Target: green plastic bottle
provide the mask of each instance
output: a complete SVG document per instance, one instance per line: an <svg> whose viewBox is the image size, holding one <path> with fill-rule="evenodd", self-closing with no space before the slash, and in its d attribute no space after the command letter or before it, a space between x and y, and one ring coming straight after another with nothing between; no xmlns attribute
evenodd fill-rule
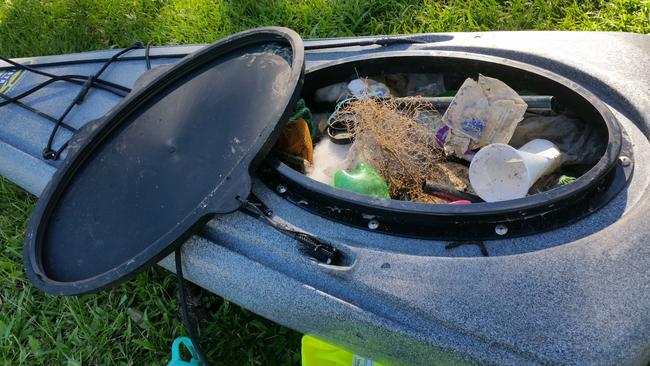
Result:
<svg viewBox="0 0 650 366"><path fill-rule="evenodd" d="M334 187L353 192L379 198L390 198L387 185L383 177L369 164L361 162L357 164L351 172L344 170L337 171L334 176Z"/></svg>

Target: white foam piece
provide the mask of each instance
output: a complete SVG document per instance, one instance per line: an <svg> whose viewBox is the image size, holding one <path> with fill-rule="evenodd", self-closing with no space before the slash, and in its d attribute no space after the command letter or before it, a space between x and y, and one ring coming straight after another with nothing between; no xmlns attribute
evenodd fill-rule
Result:
<svg viewBox="0 0 650 366"><path fill-rule="evenodd" d="M320 142L315 145L313 156L314 160L312 168L307 174L307 176L317 181L330 185L332 184L334 175L336 171L347 168L347 156L349 149L350 151L351 144L342 145L333 143L329 138L325 137Z"/></svg>

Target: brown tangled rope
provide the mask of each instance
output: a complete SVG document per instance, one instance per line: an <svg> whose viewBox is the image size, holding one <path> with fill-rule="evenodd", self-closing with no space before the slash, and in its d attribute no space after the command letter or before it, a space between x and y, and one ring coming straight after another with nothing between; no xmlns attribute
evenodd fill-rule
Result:
<svg viewBox="0 0 650 366"><path fill-rule="evenodd" d="M417 101L418 97L405 99L362 98L350 101L336 113L332 121L351 122L352 130L355 140L350 152L354 161L365 161L374 167L386 180L392 198L404 200L434 203L443 203L444 201L423 192L422 187L426 179L444 182L448 185L462 191L467 190L466 172L458 168L459 164L447 163L443 151L436 146L434 130L426 124L426 118L440 118L438 113L431 105Z"/></svg>

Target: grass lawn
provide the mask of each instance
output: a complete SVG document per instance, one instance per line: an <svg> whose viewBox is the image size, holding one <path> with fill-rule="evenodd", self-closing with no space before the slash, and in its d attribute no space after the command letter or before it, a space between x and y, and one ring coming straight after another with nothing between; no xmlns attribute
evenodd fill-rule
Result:
<svg viewBox="0 0 650 366"><path fill-rule="evenodd" d="M421 1L247 0L238 1L88 0L0 0L0 55L12 57L65 53L127 46L136 41L159 45L211 42L221 37L245 29L265 25L280 25L295 29L305 38L398 33L538 29L583 30L605 30L650 33L650 0L585 1L573 0L495 0ZM13 184L0 178L0 309L0 364L103 365L164 365L169 357L169 347L173 339L184 332L177 310L175 277L160 268L152 268L119 288L99 294L72 298L48 297L31 287L23 272L22 263L23 233L35 199ZM216 363L230 365L284 365L299 364L300 334L272 323L235 305L203 292L205 320L201 326L201 336L210 358Z"/></svg>

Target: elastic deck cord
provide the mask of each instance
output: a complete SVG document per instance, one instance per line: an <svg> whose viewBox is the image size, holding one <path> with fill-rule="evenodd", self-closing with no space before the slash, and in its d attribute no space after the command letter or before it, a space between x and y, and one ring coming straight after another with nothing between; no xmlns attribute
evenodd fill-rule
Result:
<svg viewBox="0 0 650 366"><path fill-rule="evenodd" d="M75 133L77 129L64 122L65 119L74 107L82 103L92 87L107 91L124 98L132 89L106 80L100 79L100 77L110 65L122 55L134 49L140 49L144 47L142 43L138 42L133 45L116 53L108 60L103 65L95 74L87 76L81 75L57 75L49 73L28 65L24 65L7 58L0 56L0 60L5 62L19 69L50 78L41 83L14 97L7 96L6 94L0 93L0 98L5 99L0 103L0 107L11 104L13 104L46 119L55 124L49 136L47 144L43 151L43 158L47 160L57 160L68 145L66 141L62 146L55 150L52 147L56 134L60 128L64 128L69 131ZM33 94L47 86L58 81L64 81L83 86L76 96L59 117L55 117L34 107L28 105L21 100ZM147 70L151 67L148 50L145 56L145 60L147 64Z"/></svg>

